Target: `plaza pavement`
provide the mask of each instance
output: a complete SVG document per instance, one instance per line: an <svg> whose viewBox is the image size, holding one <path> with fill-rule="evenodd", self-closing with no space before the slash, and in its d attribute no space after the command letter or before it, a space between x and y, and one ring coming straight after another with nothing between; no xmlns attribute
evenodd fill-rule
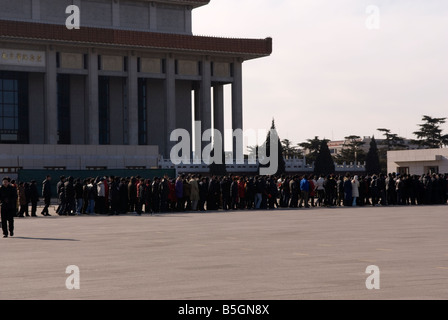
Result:
<svg viewBox="0 0 448 320"><path fill-rule="evenodd" d="M0 240L0 299L155 299L159 300L184 299L202 300L255 299L448 299L448 206L408 207L290 209L172 214L105 216L78 216L60 217L51 212L53 217L17 218L15 236ZM80 290L66 289L66 268L70 265L78 265L80 273ZM371 265L379 266L380 273L380 290L368 290L365 283L368 276L365 269Z"/></svg>

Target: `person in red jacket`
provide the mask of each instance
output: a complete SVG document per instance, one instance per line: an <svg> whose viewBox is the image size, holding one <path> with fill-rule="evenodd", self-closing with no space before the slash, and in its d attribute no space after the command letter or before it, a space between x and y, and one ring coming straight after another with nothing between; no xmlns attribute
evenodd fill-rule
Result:
<svg viewBox="0 0 448 320"><path fill-rule="evenodd" d="M316 185L314 183L313 177L311 174L309 180L309 198L311 202L311 206L314 207L315 205L314 199L316 195Z"/></svg>
<svg viewBox="0 0 448 320"><path fill-rule="evenodd" d="M239 207L240 209L244 209L245 207L245 188L246 186L245 179L244 177L240 177L238 184L238 191L239 203Z"/></svg>

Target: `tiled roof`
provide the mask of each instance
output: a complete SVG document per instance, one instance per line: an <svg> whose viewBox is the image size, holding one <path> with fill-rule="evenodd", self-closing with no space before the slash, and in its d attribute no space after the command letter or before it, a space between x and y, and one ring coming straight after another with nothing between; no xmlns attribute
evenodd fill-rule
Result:
<svg viewBox="0 0 448 320"><path fill-rule="evenodd" d="M162 33L149 32L87 27L82 27L78 29L69 30L63 25L47 24L41 23L0 20L0 38L17 38L24 39L43 40L53 42L67 42L91 44L104 45L112 45L141 48L160 49L175 51L188 51L232 55L247 59L271 55L272 49L272 38L260 39L251 39L229 38Z"/></svg>

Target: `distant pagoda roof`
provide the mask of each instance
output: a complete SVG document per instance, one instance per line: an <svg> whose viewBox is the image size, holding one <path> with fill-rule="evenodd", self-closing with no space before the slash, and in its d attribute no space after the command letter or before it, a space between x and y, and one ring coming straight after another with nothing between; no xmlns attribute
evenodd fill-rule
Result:
<svg viewBox="0 0 448 320"><path fill-rule="evenodd" d="M231 55L246 60L270 55L272 52L272 38L257 39L228 38L152 32L124 30L104 28L82 27L80 29L69 30L63 25L41 23L0 20L0 40L16 39L41 41L66 44L68 43L88 45L120 46L122 47L150 49L157 49L165 51L192 52L210 54ZM195 0L194 2L209 2Z"/></svg>

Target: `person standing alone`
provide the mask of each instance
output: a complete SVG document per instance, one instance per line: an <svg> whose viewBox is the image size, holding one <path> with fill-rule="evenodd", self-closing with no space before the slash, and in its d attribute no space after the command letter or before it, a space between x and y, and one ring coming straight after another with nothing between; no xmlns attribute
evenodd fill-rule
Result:
<svg viewBox="0 0 448 320"><path fill-rule="evenodd" d="M50 205L52 195L51 184L51 176L49 175L47 175L46 179L43 181L42 196L44 199L44 208L41 214L45 216L51 216L49 213L48 209Z"/></svg>
<svg viewBox="0 0 448 320"><path fill-rule="evenodd" d="M31 217L36 217L37 205L37 204L39 200L39 195L37 187L36 182L35 180L32 180L30 186L30 193L31 211Z"/></svg>
<svg viewBox="0 0 448 320"><path fill-rule="evenodd" d="M16 213L15 210L16 209L17 193L11 185L9 177L5 177L2 181L2 185L0 188L1 215L2 224L3 238L8 238L8 230L10 236L14 236L14 217Z"/></svg>

